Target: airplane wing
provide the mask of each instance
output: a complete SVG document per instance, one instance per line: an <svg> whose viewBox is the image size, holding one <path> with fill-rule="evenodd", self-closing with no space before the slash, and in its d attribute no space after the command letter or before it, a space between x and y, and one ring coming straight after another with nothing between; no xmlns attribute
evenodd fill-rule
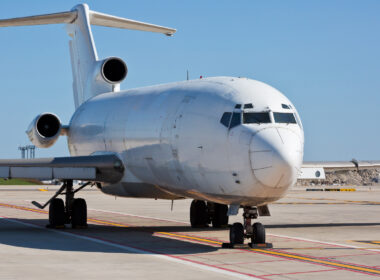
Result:
<svg viewBox="0 0 380 280"><path fill-rule="evenodd" d="M300 176L297 178L302 179L325 179L325 172L344 171L366 169L380 169L380 161L358 161L354 159L351 161L333 161L329 162L321 161L305 162L302 164Z"/></svg>
<svg viewBox="0 0 380 280"><path fill-rule="evenodd" d="M111 154L107 155L82 156L66 157L47 158L31 159L20 159L0 160L0 178L20 178L29 179L50 180L54 179L65 180L79 180L114 183L120 181L124 174L124 167L122 162L115 154Z"/></svg>

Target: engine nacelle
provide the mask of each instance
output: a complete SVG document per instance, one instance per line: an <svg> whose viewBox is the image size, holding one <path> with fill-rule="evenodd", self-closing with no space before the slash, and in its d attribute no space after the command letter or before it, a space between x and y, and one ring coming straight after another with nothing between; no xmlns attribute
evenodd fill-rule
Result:
<svg viewBox="0 0 380 280"><path fill-rule="evenodd" d="M93 64L89 73L83 73L83 78L80 74L82 73L75 74L86 80L86 85L82 88L78 88L78 84L74 84L74 93L76 105L76 108L81 104L87 100L99 94L110 92L116 92L120 91L120 83L126 78L128 71L127 65L125 63L122 59L115 57L110 57L102 60L98 60ZM81 93L83 89L83 94Z"/></svg>
<svg viewBox="0 0 380 280"><path fill-rule="evenodd" d="M107 83L112 84L120 84L125 78L127 76L128 70L127 66L123 60L119 58L115 57L111 57L106 59L101 62L101 70L100 72L102 77Z"/></svg>
<svg viewBox="0 0 380 280"><path fill-rule="evenodd" d="M61 122L58 117L54 114L50 113L44 113L37 116L31 123L28 128L26 132L31 142L36 146L40 148L47 148L53 145L57 140L61 133L62 127Z"/></svg>

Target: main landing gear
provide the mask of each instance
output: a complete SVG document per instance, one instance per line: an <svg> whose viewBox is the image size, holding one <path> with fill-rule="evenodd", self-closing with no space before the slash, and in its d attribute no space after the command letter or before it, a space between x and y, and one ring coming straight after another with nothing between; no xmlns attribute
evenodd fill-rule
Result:
<svg viewBox="0 0 380 280"><path fill-rule="evenodd" d="M190 211L190 220L192 228L199 228L208 227L211 222L214 228L220 228L228 226L228 214L227 216L228 206L226 205L202 201L200 200L193 200L191 204Z"/></svg>
<svg viewBox="0 0 380 280"><path fill-rule="evenodd" d="M258 218L258 212L257 207L248 207L246 206L243 213L244 225L240 223L234 223L230 228L230 245L240 244L244 244L244 238L251 239L252 244L266 244L266 235L264 226L260 223L255 223L251 226L251 220Z"/></svg>
<svg viewBox="0 0 380 280"><path fill-rule="evenodd" d="M74 190L72 180L66 180L61 187L51 199L43 205L42 205L35 201L32 202L34 205L41 209L45 208L49 203L49 225L46 227L55 228L64 228L65 224L71 224L73 228L83 228L87 227L87 208L86 201L81 198L74 198L74 194L85 187L92 182L89 182ZM65 203L63 199L61 199L56 197L61 194L65 194Z"/></svg>

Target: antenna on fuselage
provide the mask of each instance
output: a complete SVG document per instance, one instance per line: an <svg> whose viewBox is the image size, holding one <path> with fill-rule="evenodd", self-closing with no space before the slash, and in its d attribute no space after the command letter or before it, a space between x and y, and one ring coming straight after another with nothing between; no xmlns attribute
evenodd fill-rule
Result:
<svg viewBox="0 0 380 280"><path fill-rule="evenodd" d="M189 80L189 71L187 69L187 80Z"/></svg>

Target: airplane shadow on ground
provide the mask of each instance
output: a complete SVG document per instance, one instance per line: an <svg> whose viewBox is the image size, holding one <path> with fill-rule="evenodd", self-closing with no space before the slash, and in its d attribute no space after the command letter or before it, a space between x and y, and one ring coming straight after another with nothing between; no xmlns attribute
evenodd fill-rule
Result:
<svg viewBox="0 0 380 280"><path fill-rule="evenodd" d="M88 228L82 229L72 229L69 225L64 229L48 229L44 227L47 221L46 219L11 219L11 221L2 219L0 222L0 244L33 249L65 251L115 253L170 254L192 254L212 252L220 248L205 244L194 243L189 240L183 240L175 239L168 235L172 233L187 232L196 234L201 229L196 229L186 226L153 227L121 227L109 225L97 225L91 224ZM130 251L127 249L120 248L120 245L134 248L141 251ZM163 232L168 234L163 236L156 236L157 232ZM207 228L200 231L206 231L217 230L215 228ZM36 227L27 225L36 225ZM227 231L229 229L220 229Z"/></svg>

